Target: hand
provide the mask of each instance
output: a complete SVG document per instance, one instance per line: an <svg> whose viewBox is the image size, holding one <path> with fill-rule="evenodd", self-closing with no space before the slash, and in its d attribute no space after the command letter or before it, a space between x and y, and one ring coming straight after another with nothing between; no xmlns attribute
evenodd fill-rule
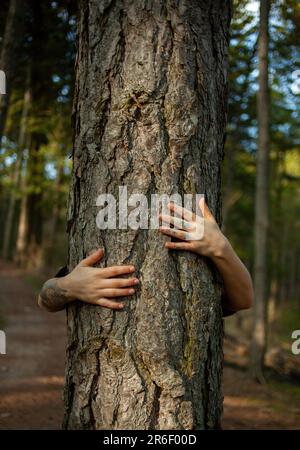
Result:
<svg viewBox="0 0 300 450"><path fill-rule="evenodd" d="M140 282L137 278L117 278L118 276L132 273L136 270L133 265L113 266L105 268L96 268L91 267L103 258L104 253L102 249L99 249L79 263L70 274L60 279L57 279L58 287L66 291L69 302L76 300L80 300L84 302L109 308L116 309L122 309L124 304L115 300L116 297L124 297L133 295L136 291L132 288Z"/></svg>
<svg viewBox="0 0 300 450"><path fill-rule="evenodd" d="M176 214L176 216L160 214L163 223L172 224L174 228L164 226L160 227L160 232L166 235L181 240L178 242L167 241L164 246L169 249L180 250L188 250L213 259L222 255L227 242L219 227L205 202L204 198L200 198L199 205L203 217L196 216L195 214L180 206L173 203L169 203L168 208Z"/></svg>

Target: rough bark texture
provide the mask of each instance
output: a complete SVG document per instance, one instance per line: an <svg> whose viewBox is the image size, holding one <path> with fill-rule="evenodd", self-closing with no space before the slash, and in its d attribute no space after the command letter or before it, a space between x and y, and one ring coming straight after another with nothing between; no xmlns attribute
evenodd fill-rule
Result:
<svg viewBox="0 0 300 450"><path fill-rule="evenodd" d="M230 1L81 1L78 34L77 80L74 107L75 140L73 178L70 198L68 224L69 236L69 265L71 270L92 248L105 247L105 265L133 263L140 278L140 287L135 298L129 300L126 310L118 312L83 304L71 305L68 310L68 341L65 395L66 414L64 426L68 428L123 429L194 429L219 427L222 408L222 324L220 300L221 286L218 276L208 261L186 252L172 254L163 247L164 238L155 230L137 230L99 231L96 226L96 197L108 191L118 197L118 185L126 185L130 193L204 193L214 214L220 221L220 169L223 152L227 97L227 55Z"/></svg>
<svg viewBox="0 0 300 450"><path fill-rule="evenodd" d="M262 370L264 362L266 333L265 329L266 313L267 281L267 242L269 201L268 197L269 193L268 173L269 157L269 105L268 82L268 53L269 41L268 32L270 0L261 0L260 7L259 53L259 89L257 97L258 136L256 190L255 213L255 258L254 281L255 300L254 305L254 326L252 338L251 361L251 370L255 378L262 379Z"/></svg>

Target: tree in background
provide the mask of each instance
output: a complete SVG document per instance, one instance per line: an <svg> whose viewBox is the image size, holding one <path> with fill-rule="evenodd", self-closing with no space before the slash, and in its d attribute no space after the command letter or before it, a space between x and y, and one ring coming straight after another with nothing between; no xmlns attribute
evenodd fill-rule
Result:
<svg viewBox="0 0 300 450"><path fill-rule="evenodd" d="M0 95L0 147L1 145L2 137L6 121L6 119L13 83L15 79L15 74L18 64L18 60L17 56L23 35L24 23L24 12L27 5L26 0L10 0L5 26L3 40L1 48L0 65L0 69L5 72L7 84L5 95Z"/></svg>
<svg viewBox="0 0 300 450"><path fill-rule="evenodd" d="M269 16L270 4L269 0L261 0L260 5L259 39L258 44L259 72L259 87L257 99L258 139L256 172L255 213L255 255L254 278L254 289L255 295L254 308L253 331L251 349L251 360L250 369L256 379L262 379L262 373L264 362L266 331L265 332L267 289L267 243L269 212L269 180L268 176L269 160L269 148L270 144L269 133L269 69L268 65L269 53Z"/></svg>
<svg viewBox="0 0 300 450"><path fill-rule="evenodd" d="M56 193L49 200L48 193L53 191L44 189L48 184L48 176L52 180L56 178L56 172L69 173L67 156L71 151L71 132L70 123L74 55L75 31L74 2L65 1L53 2L37 2L28 0L24 12L21 40L22 44L19 48L14 47L12 59L19 62L14 73L14 84L7 102L8 110L5 122L5 135L0 154L0 163L3 169L2 194L0 189L0 199L2 211L0 227L3 231L2 254L5 259L13 256L16 261L24 265L39 266L43 264L47 245L43 243L44 227L48 228L47 221L58 215L56 201L61 202L62 195L66 200L66 189L62 188L63 193ZM56 142L52 136L59 136L55 129L58 123L64 128L63 142ZM10 21L10 13L5 17L0 17L4 24ZM65 208L58 212L63 219ZM5 36L8 27L2 25ZM53 216L49 210L49 204L53 209ZM59 177L67 184L64 175ZM53 145L57 145L57 151L53 151ZM63 241L56 238L57 245ZM61 219L60 230L64 227ZM58 251L62 258L64 254ZM55 158L50 160L50 155Z"/></svg>
<svg viewBox="0 0 300 450"><path fill-rule="evenodd" d="M16 193L21 189L21 181L22 167L24 159L24 151L27 137L26 133L28 125L28 120L30 105L31 104L30 69L29 68L24 95L22 109L22 113L20 121L19 135L18 137L16 153L16 161L12 176L12 183L13 189L10 195L4 229L3 244L2 255L3 259L8 259L9 245L11 241L11 236L17 198Z"/></svg>
<svg viewBox="0 0 300 450"><path fill-rule="evenodd" d="M269 97L270 109L269 190L269 224L266 268L267 272L265 303L269 304L268 325L266 329L266 343L269 348L281 344L278 339L278 328L281 323L289 321L289 329L285 329L287 343L290 339L290 330L297 327L296 316L291 314L299 305L299 282L295 281L300 278L299 255L299 221L297 217L299 209L299 176L300 172L299 155L300 136L299 129L299 88L297 84L297 76L300 66L299 38L300 8L299 2L292 0L285 2L273 1L269 21ZM256 96L258 88L258 62L257 47L259 14L253 6L255 2L235 0L231 39L229 75L230 86L229 105L229 114L223 176L224 212L226 232L245 263L254 276L254 222L256 167L255 161L258 129L257 119ZM253 329L251 325L251 314L246 312L226 321L229 329L232 324L239 326L239 333L251 339Z"/></svg>

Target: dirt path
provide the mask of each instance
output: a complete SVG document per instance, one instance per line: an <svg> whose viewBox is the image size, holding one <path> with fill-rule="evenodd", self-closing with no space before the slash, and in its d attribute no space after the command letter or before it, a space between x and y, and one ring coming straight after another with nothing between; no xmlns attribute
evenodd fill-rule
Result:
<svg viewBox="0 0 300 450"><path fill-rule="evenodd" d="M37 307L34 291L30 284L25 282L21 273L12 266L0 264L0 313L5 322L3 327L6 333L7 347L7 355L0 355L0 429L52 429L59 428L62 421L63 410L62 393L64 366L65 332L65 313L48 314Z"/></svg>
<svg viewBox="0 0 300 450"><path fill-rule="evenodd" d="M224 374L224 393L225 391L224 406L223 429L229 429L233 430L244 429L276 430L281 429L300 429L300 403L299 388L282 382L274 384L260 385L254 382L248 377L246 373L235 368L225 367Z"/></svg>
<svg viewBox="0 0 300 450"><path fill-rule="evenodd" d="M64 366L65 332L65 312L53 314L41 311L37 306L34 290L22 272L13 267L0 262L0 319L4 316L5 324L1 326L6 331L7 341L7 355L0 355L0 429L56 429L61 427L63 413L62 394ZM225 395L223 429L268 429L289 428L300 429L300 410L299 397L288 391L281 392L269 386L260 386L248 379L246 373L236 369L225 367L224 380L224 391Z"/></svg>

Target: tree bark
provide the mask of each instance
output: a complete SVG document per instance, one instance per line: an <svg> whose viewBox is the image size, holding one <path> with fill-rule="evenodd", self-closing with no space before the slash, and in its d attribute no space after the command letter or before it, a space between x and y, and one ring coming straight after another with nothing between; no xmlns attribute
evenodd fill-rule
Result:
<svg viewBox="0 0 300 450"><path fill-rule="evenodd" d="M259 55L259 89L257 97L258 137L257 160L256 167L257 171L256 180L255 221L255 256L254 279L254 289L255 293L252 343L251 348L251 371L254 377L260 381L263 377L263 370L265 349L266 333L266 309L267 287L267 244L269 197L268 196L269 187L268 178L269 154L269 93L268 78L269 20L270 0L261 0L260 5Z"/></svg>
<svg viewBox="0 0 300 450"><path fill-rule="evenodd" d="M64 427L70 429L202 429L219 427L222 409L222 345L221 282L215 270L207 260L185 252L170 253L163 246L164 238L155 230L124 230L100 231L96 226L96 199L99 194L111 192L117 199L119 186L126 185L129 194L142 192L149 198L152 193L204 193L209 205L220 224L220 185L227 103L227 56L230 15L230 1L119 1L80 1L76 89L74 103L74 164L68 216L70 270L93 248L105 248L105 265L131 263L135 265L141 288L121 313L81 303L68 306L68 339L65 396L65 414Z"/></svg>

